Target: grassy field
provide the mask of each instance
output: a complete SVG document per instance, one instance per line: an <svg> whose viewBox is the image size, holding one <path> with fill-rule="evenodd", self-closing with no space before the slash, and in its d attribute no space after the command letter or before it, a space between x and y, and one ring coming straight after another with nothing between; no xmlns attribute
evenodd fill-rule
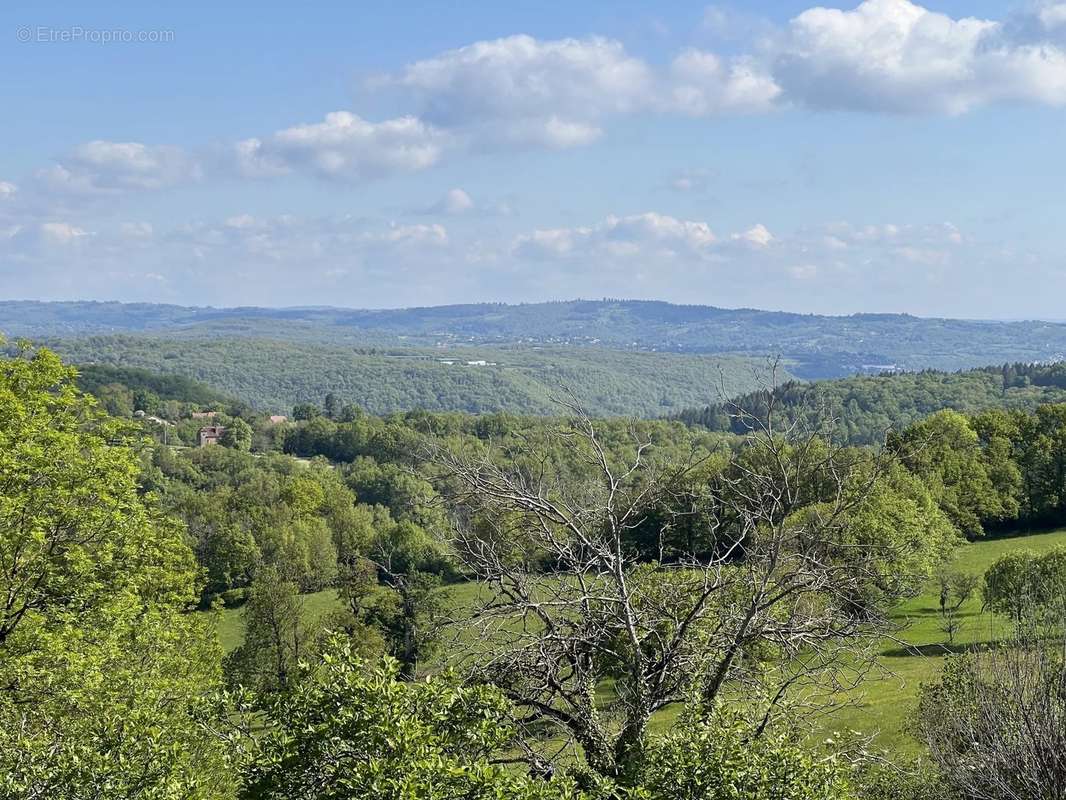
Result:
<svg viewBox="0 0 1066 800"><path fill-rule="evenodd" d="M946 635L939 626L939 589L931 584L924 593L899 607L893 614L901 629L897 637L883 641L878 658L878 671L849 696L852 703L826 718L817 734L820 738L847 730L875 736L875 744L890 751L915 753L920 745L907 732L908 720L914 709L920 684L935 679L945 656L950 652ZM1066 529L1048 533L991 539L959 546L953 565L955 569L981 575L997 557L1011 550L1025 548L1040 552L1066 543ZM953 649L958 650L996 640L1003 632L1002 623L981 612L981 598L979 589L960 609L961 629L956 633ZM239 645L243 634L242 610L230 609L222 613L219 630L220 638L227 651ZM328 590L304 597L307 614L319 617L341 606L335 591ZM473 603L477 588L476 584L463 584L447 589L458 606ZM676 718L677 710L666 710L655 719L654 728L668 728Z"/></svg>
<svg viewBox="0 0 1066 800"><path fill-rule="evenodd" d="M981 611L980 588L960 609L961 629L956 633L953 646L949 648L945 632L940 628L938 587L929 586L924 593L899 607L892 616L903 627L896 640L885 640L879 654L878 665L884 672L868 680L853 695L854 705L843 708L825 720L820 734L854 730L864 734L876 734L875 743L888 750L915 753L920 746L907 731L909 719L915 708L920 684L934 680L945 657L952 649L958 651L994 641L1004 634L1004 623ZM1066 529L1048 533L990 539L960 546L952 568L980 575L1000 556L1012 550L1025 549L1041 552L1058 545L1066 545Z"/></svg>

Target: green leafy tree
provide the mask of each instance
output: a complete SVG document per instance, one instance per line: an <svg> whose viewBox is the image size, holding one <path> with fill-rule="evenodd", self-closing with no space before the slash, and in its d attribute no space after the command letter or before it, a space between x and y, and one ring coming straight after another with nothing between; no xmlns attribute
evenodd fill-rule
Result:
<svg viewBox="0 0 1066 800"><path fill-rule="evenodd" d="M228 796L229 786L226 750L202 723L211 718L209 694L220 685L219 651L210 620L183 613L197 594L195 564L180 527L160 514L151 497L141 496L137 482L140 464L124 424L106 417L74 384L75 373L50 352L22 347L15 358L0 361L0 597L5 598L0 608L0 796L64 800L186 797L204 800Z"/></svg>
<svg viewBox="0 0 1066 800"><path fill-rule="evenodd" d="M823 756L803 742L802 734L783 725L764 728L760 719L747 717L742 706L717 706L705 710L698 705L688 708L675 726L665 735L653 739L639 767L639 788L632 795L650 800L705 800L709 798L813 800L846 800L852 797L849 780L851 766L831 756Z"/></svg>
<svg viewBox="0 0 1066 800"><path fill-rule="evenodd" d="M223 446L239 450L246 451L251 448L253 433L252 427L242 419L238 418L234 418L224 428L220 441Z"/></svg>
<svg viewBox="0 0 1066 800"><path fill-rule="evenodd" d="M293 419L299 421L304 421L313 419L321 415L321 409L317 406L311 403L299 403L293 407Z"/></svg>
<svg viewBox="0 0 1066 800"><path fill-rule="evenodd" d="M241 684L265 695L288 688L300 659L312 654L317 631L308 619L296 583L287 579L276 567L265 567L258 572L252 584L244 611L245 633L243 644L227 656L226 665L228 675L232 682Z"/></svg>
<svg viewBox="0 0 1066 800"><path fill-rule="evenodd" d="M495 691L486 687L460 685L446 676L417 682L398 681L395 661L372 668L356 656L349 641L334 638L317 664L301 666L290 691L282 693L266 710L270 725L257 757L246 770L241 800L365 800L549 800L578 799L571 785L530 778L493 764L512 742L514 734L510 705Z"/></svg>
<svg viewBox="0 0 1066 800"><path fill-rule="evenodd" d="M955 411L944 410L912 425L900 435L891 437L890 442L910 470L925 482L945 513L962 532L972 538L983 534L982 521L1007 517L1016 509L1016 501L999 493L989 473L989 466L982 451L978 435L967 418Z"/></svg>
<svg viewBox="0 0 1066 800"><path fill-rule="evenodd" d="M178 797L193 800L227 800L235 792L235 755L214 732L226 725L223 710L214 699L214 691L221 688L221 653L211 618L166 607L145 608L142 602L128 595L72 617L65 623L36 629L32 647L17 654L5 652L0 676L0 797L63 800L165 800Z"/></svg>
<svg viewBox="0 0 1066 800"><path fill-rule="evenodd" d="M339 399L334 393L330 392L325 395L323 409L326 416L331 419L335 419L339 416L341 408L341 403Z"/></svg>
<svg viewBox="0 0 1066 800"><path fill-rule="evenodd" d="M1009 617L1017 623L1061 625L1066 622L1066 547L1059 546L1043 554L1037 554L1029 550L1014 550L998 558L985 572L983 594L986 608Z"/></svg>
<svg viewBox="0 0 1066 800"><path fill-rule="evenodd" d="M1066 669L1063 662L1064 642L1060 639L1049 647L1046 639L1023 634L1004 647L948 657L937 680L922 687L916 718L916 730L938 771L941 785L951 796L992 800L1057 800L1066 795Z"/></svg>

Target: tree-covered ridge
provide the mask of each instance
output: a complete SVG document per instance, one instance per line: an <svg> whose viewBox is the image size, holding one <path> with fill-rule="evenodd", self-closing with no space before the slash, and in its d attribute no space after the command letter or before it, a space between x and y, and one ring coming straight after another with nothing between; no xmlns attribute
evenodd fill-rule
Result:
<svg viewBox="0 0 1066 800"><path fill-rule="evenodd" d="M889 365L905 369L960 369L990 363L1057 360L1066 356L1066 324L1032 321L1002 323L915 317L903 314L859 314L839 317L644 301L604 299L514 305L480 304L381 310L326 308L195 308L152 304L0 302L0 331L37 338L120 333L163 334L173 337L247 337L361 346L434 346L440 344L495 345L506 344L575 345L637 350L785 355L797 361L799 376L810 379L841 376Z"/></svg>
<svg viewBox="0 0 1066 800"><path fill-rule="evenodd" d="M787 420L833 417L837 434L854 443L878 443L891 430L899 430L942 409L950 409L970 414L993 408L1034 410L1039 405L1066 401L1066 362L1047 365L1016 363L951 373L929 370L920 372L857 376L837 380L808 383L785 381L772 391L763 389L725 401L683 411L675 418L713 431L743 433L746 426L734 413L738 407L764 416L770 403Z"/></svg>
<svg viewBox="0 0 1066 800"><path fill-rule="evenodd" d="M68 360L81 365L147 369L192 378L264 410L283 413L297 403L320 400L328 392L375 415L417 409L479 413L502 411L529 414L557 414L553 396L570 389L593 414L647 417L664 416L710 397L729 397L749 390L759 383L756 372L766 364L764 359L725 355L639 353L593 348L351 348L253 338L168 339L125 335L62 340L49 343Z"/></svg>
<svg viewBox="0 0 1066 800"><path fill-rule="evenodd" d="M108 386L121 386L133 394L152 395L159 399L204 406L233 404L233 399L200 382L184 376L160 373L149 369L111 366L100 364L89 364L77 367L77 384L83 391L98 396ZM143 410L150 410L141 405L137 406Z"/></svg>

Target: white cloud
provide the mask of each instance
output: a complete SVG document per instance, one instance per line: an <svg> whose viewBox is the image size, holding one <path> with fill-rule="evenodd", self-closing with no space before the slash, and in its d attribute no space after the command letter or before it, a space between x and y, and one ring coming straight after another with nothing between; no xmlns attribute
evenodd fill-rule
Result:
<svg viewBox="0 0 1066 800"><path fill-rule="evenodd" d="M6 181L0 181L0 200L12 199L18 190L18 188L16 184Z"/></svg>
<svg viewBox="0 0 1066 800"><path fill-rule="evenodd" d="M715 171L704 168L690 168L675 171L669 177L666 183L667 187L678 192L705 192L709 187L711 182L716 176Z"/></svg>
<svg viewBox="0 0 1066 800"><path fill-rule="evenodd" d="M42 252L51 254L55 249L76 246L88 240L95 234L76 225L66 222L51 221L47 222L15 226L6 231L5 238L9 253L18 256L25 256Z"/></svg>
<svg viewBox="0 0 1066 800"><path fill-rule="evenodd" d="M39 227L40 234L44 240L52 243L63 244L67 244L86 236L90 235L88 231L68 223L58 222L50 222L48 223L42 223Z"/></svg>
<svg viewBox="0 0 1066 800"><path fill-rule="evenodd" d="M653 212L621 217L611 215L595 226L536 230L516 237L511 250L520 257L540 259L544 258L589 257L599 256L628 258L647 255L666 256L685 255L699 257L707 254L718 239L705 222L687 221Z"/></svg>
<svg viewBox="0 0 1066 800"><path fill-rule="evenodd" d="M766 112L771 109L781 89L753 58L740 58L727 62L715 54L690 48L678 55L672 62L665 95L668 99L662 105L662 110L697 117L728 113L738 114Z"/></svg>
<svg viewBox="0 0 1066 800"><path fill-rule="evenodd" d="M448 135L418 118L407 116L374 123L344 110L327 114L322 122L295 126L281 130L264 140L253 138L236 143L234 155L238 169L244 175L254 177L281 175L299 169L306 169L323 177L356 180L372 179L395 173L419 171L435 165L449 145Z"/></svg>
<svg viewBox="0 0 1066 800"><path fill-rule="evenodd" d="M731 238L735 241L741 242L759 248L763 248L768 246L774 241L774 237L771 233L764 225L760 223L743 232L733 234Z"/></svg>
<svg viewBox="0 0 1066 800"><path fill-rule="evenodd" d="M125 222L120 225L119 230L121 235L127 238L135 240L144 240L152 238L154 234L154 228L150 223L144 222Z"/></svg>
<svg viewBox="0 0 1066 800"><path fill-rule="evenodd" d="M201 179L203 174L200 164L181 148L163 145L148 145L137 142L116 142L97 140L82 144L51 166L38 171L37 178L46 189L54 192L82 195L106 194L132 190L147 190L164 188Z"/></svg>
<svg viewBox="0 0 1066 800"><path fill-rule="evenodd" d="M440 215L457 216L469 213L476 209L475 203L469 194L461 188L456 187L448 191L437 201L419 211L414 212L429 215Z"/></svg>
<svg viewBox="0 0 1066 800"><path fill-rule="evenodd" d="M866 0L852 11L817 7L806 10L790 22L774 59L774 75L789 100L815 108L900 112L925 112L959 114L991 103L1024 102L1059 106L1066 103L1066 52L1045 36L1025 42L1017 37L1015 21L1000 22L974 18L955 19L905 0ZM1043 14L1049 24L1057 25L1059 5L1044 7ZM1034 34L1033 25L1028 26L1030 37Z"/></svg>
<svg viewBox="0 0 1066 800"><path fill-rule="evenodd" d="M530 145L559 148L587 145L603 135L603 121L613 116L642 113L678 113L692 116L766 110L778 91L772 80L751 59L724 60L712 54L689 49L677 56L667 69L659 69L627 53L622 43L601 37L540 40L525 34L488 41L482 41L411 64L397 74L376 77L369 85L376 88L391 87L413 95L423 118L442 128L464 132L473 140L498 145Z"/></svg>
<svg viewBox="0 0 1066 800"><path fill-rule="evenodd" d="M800 264L788 267L787 272L794 279L802 281L809 281L816 278L819 271L817 266L812 264Z"/></svg>
<svg viewBox="0 0 1066 800"><path fill-rule="evenodd" d="M421 225L403 225L393 224L386 232L381 234L375 233L367 234L362 241L373 244L384 242L401 244L428 245L443 245L448 243L448 237L446 228L439 224Z"/></svg>

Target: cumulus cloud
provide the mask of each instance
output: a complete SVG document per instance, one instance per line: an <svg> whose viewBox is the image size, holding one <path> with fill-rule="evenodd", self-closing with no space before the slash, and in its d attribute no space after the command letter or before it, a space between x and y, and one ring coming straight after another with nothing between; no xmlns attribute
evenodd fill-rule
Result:
<svg viewBox="0 0 1066 800"><path fill-rule="evenodd" d="M36 178L48 190L58 193L84 195L108 194L125 191L159 189L199 180L203 177L203 169L197 160L181 148L163 145L148 145L137 142L118 142L95 140L81 145L49 167L38 171Z"/></svg>
<svg viewBox="0 0 1066 800"><path fill-rule="evenodd" d="M301 168L323 177L354 180L378 178L389 174L418 171L436 165L449 144L449 136L423 120L409 116L377 122L370 122L350 112L338 111L327 114L322 122L294 126L278 131L266 139L250 138L236 144L234 154L238 170L247 177L280 176Z"/></svg>
<svg viewBox="0 0 1066 800"><path fill-rule="evenodd" d="M660 101L661 110L697 117L728 113L739 114L764 112L770 110L781 91L774 78L767 73L755 59L748 57L737 58L727 62L716 54L690 48L678 55L672 62L668 78L665 82L665 101Z"/></svg>
<svg viewBox="0 0 1066 800"><path fill-rule="evenodd" d="M605 257L670 256L683 255L698 257L706 255L718 239L705 222L687 221L654 212L648 212L624 217L609 216L602 222L593 226L536 230L516 237L512 245L512 252L519 257L537 259L579 257Z"/></svg>
<svg viewBox="0 0 1066 800"><path fill-rule="evenodd" d="M1066 53L1050 36L1058 29L1061 4L1047 5L1034 14L1004 22L973 18L953 18L904 0L867 0L852 10L812 7L791 20L774 56L773 74L788 100L815 108L918 113L923 112L960 114L981 106L1001 102L1025 102L1059 106L1066 103Z"/></svg>
<svg viewBox="0 0 1066 800"><path fill-rule="evenodd" d="M397 74L378 77L371 84L377 87L393 87L408 91L420 107L421 114L432 123L453 129L490 124L493 136L516 143L529 143L561 147L587 143L599 135L598 119L607 114L632 112L644 106L655 81L647 64L628 55L620 43L599 37L542 41L524 34L479 42L410 64Z"/></svg>
<svg viewBox="0 0 1066 800"><path fill-rule="evenodd" d="M600 36L546 40L523 34L481 41L417 61L367 81L370 88L394 93L408 114L375 122L349 110L335 110L320 119L222 145L222 154L195 153L173 146L99 140L84 143L36 174L33 189L66 196L88 196L173 187L219 172L259 178L301 173L354 182L429 169L453 155L507 148L570 148L588 145L602 137L613 119L631 115L676 115L692 117L764 113L790 106L882 112L959 114L994 103L1066 104L1066 1L1037 2L1000 20L954 18L906 0L868 0L850 9L811 7L774 32L714 6L707 11L704 28L722 36L734 29L746 31L750 52L727 56L697 48L685 49L658 65L629 53L621 42ZM700 180L678 177L674 189L692 190ZM11 197L15 185L0 181L0 197Z"/></svg>
<svg viewBox="0 0 1066 800"><path fill-rule="evenodd" d="M0 200L10 199L13 198L18 189L16 184L6 181L0 181Z"/></svg>
<svg viewBox="0 0 1066 800"><path fill-rule="evenodd" d="M733 234L731 239L736 242L740 242L758 248L764 248L770 245L774 241L774 237L768 229L760 223L742 232Z"/></svg>
<svg viewBox="0 0 1066 800"><path fill-rule="evenodd" d="M497 144L530 145L562 148L588 144L601 136L603 122L611 116L640 113L676 113L698 116L720 113L765 110L778 91L772 80L751 59L724 60L713 54L690 49L680 54L663 70L627 53L621 42L601 37L540 40L524 34L488 41L482 41L413 63L396 74L380 76L370 82L371 87L399 89L413 97L423 118L440 127L464 131L480 140Z"/></svg>

